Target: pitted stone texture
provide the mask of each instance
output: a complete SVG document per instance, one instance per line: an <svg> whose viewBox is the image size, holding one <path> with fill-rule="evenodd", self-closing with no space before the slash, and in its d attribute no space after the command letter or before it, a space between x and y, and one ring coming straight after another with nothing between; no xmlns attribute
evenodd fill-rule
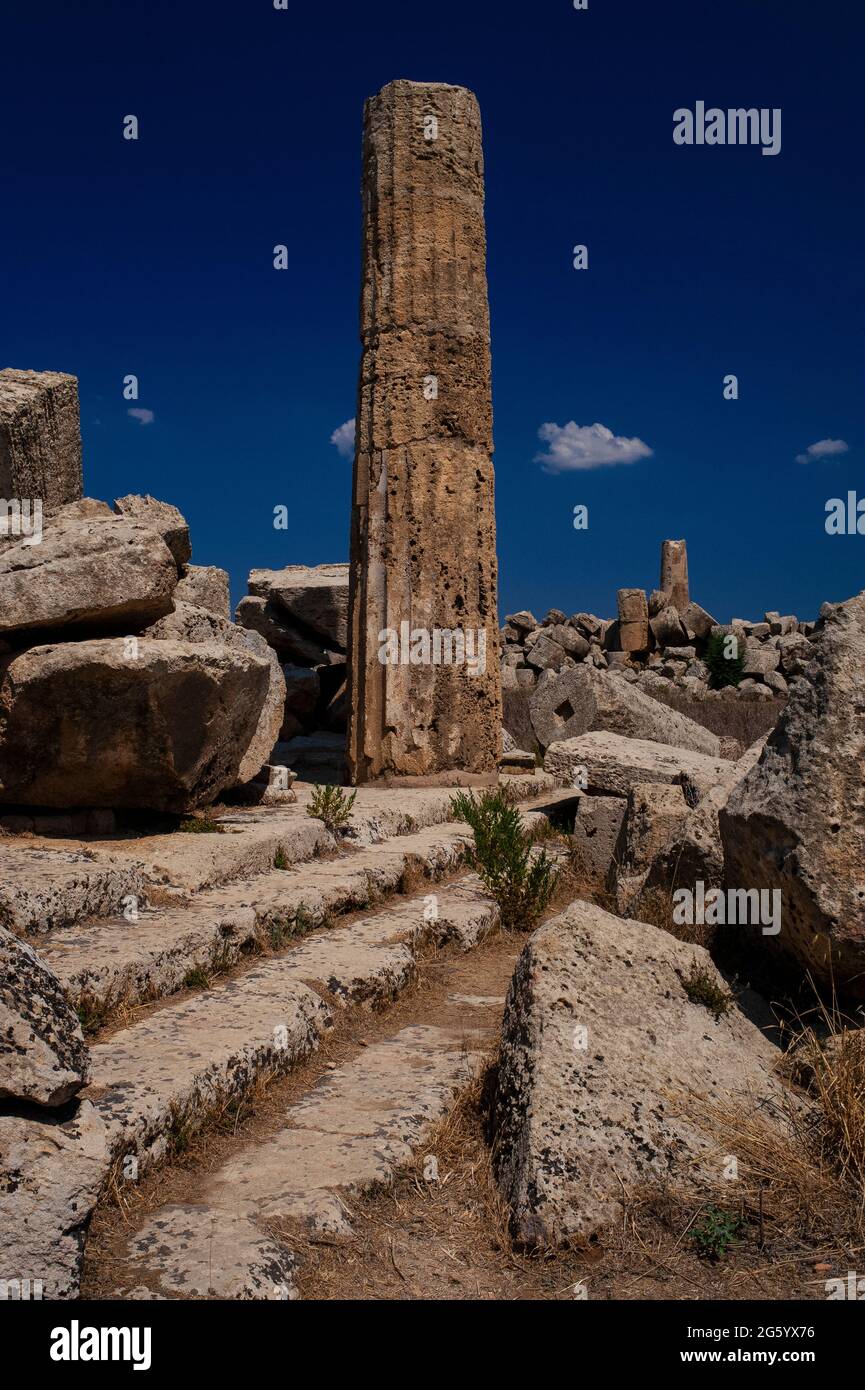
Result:
<svg viewBox="0 0 865 1390"><path fill-rule="evenodd" d="M475 96L459 86L397 81L366 103L364 141L364 234L361 327L362 344L351 544L348 762L352 780L361 783L384 776L424 776L453 770L493 775L500 754L501 688L498 654L489 341L480 117ZM445 661L411 665L382 658L383 632L401 633L403 623L412 631L459 633L487 645L482 668Z"/></svg>
<svg viewBox="0 0 865 1390"><path fill-rule="evenodd" d="M685 540L666 540L662 542L661 554L660 589L668 594L672 605L682 614L688 607L690 602L688 575L687 550Z"/></svg>
<svg viewBox="0 0 865 1390"><path fill-rule="evenodd" d="M619 638L622 651L629 652L643 652L649 648L649 620L647 599L644 589L620 589L617 596L618 612Z"/></svg>
<svg viewBox="0 0 865 1390"><path fill-rule="evenodd" d="M0 1099L23 1101L48 1107L62 1106L71 1099L88 1080L89 1059L80 1024L57 979L32 948L0 927Z"/></svg>
<svg viewBox="0 0 865 1390"><path fill-rule="evenodd" d="M147 495L131 494L115 500L114 509L119 515L142 523L159 534L170 551L179 571L191 558L191 545L188 526L183 516L177 508L170 504Z"/></svg>
<svg viewBox="0 0 865 1390"><path fill-rule="evenodd" d="M719 750L719 738L700 725L661 703L618 676L584 665L557 676L546 674L539 683L530 701L531 717L536 736L544 748L598 730L624 736L692 750L716 757Z"/></svg>
<svg viewBox="0 0 865 1390"><path fill-rule="evenodd" d="M621 796L601 795L581 795L576 811L573 838L584 868L593 882L606 885L617 858L619 839L626 808L625 800Z"/></svg>
<svg viewBox="0 0 865 1390"><path fill-rule="evenodd" d="M237 782L241 762L252 741L267 694L271 670L267 660L248 651L219 645L138 639L132 656L123 638L39 646L0 661L0 802L41 806L141 807L178 812L208 803Z"/></svg>
<svg viewBox="0 0 865 1390"><path fill-rule="evenodd" d="M687 778L703 793L722 781L735 764L680 747L661 744L649 740L628 738L604 731L595 731L551 745L545 759L545 769L561 781L572 785L585 780L587 790L593 794L627 797L633 784L641 782L683 783Z"/></svg>
<svg viewBox="0 0 865 1390"><path fill-rule="evenodd" d="M695 962L723 989L724 983L707 952L645 924L626 922L589 903L577 902L535 932L522 953L507 997L494 1113L496 1174L501 1189L511 1206L514 1235L524 1244L544 1247L600 1232L618 1217L622 1190L670 1177L688 1184L698 1179L710 1163L717 1174L719 1140L696 1118L704 1101L733 1101L751 1110L761 1107L769 1123L784 1094L772 1071L777 1052L760 1030L734 1006L717 1021L703 1005L691 1001L683 985ZM580 1027L587 1029L582 1047Z"/></svg>
<svg viewBox="0 0 865 1390"><path fill-rule="evenodd" d="M147 629L145 635L154 639L198 643L223 643L230 648L249 651L268 663L270 672L266 695L262 704L257 724L239 765L237 779L238 784L250 782L267 762L278 739L284 716L286 684L277 655L261 634L236 625L210 611L177 601L175 593L175 610Z"/></svg>
<svg viewBox="0 0 865 1390"><path fill-rule="evenodd" d="M667 783L650 782L633 784L629 792L626 824L621 861L618 867L617 882L617 908L624 915L642 887L654 861L688 820L689 810L681 786Z"/></svg>
<svg viewBox="0 0 865 1390"><path fill-rule="evenodd" d="M172 556L161 537L140 522L118 519L47 520L40 545L31 545L22 540L0 552L0 635L14 636L23 633L73 629L135 631L169 611L178 574Z"/></svg>
<svg viewBox="0 0 865 1390"><path fill-rule="evenodd" d="M226 570L213 566L203 566L187 564L183 569L174 596L176 601L185 603L198 608L205 609L228 621L231 619L229 576Z"/></svg>
<svg viewBox="0 0 865 1390"><path fill-rule="evenodd" d="M94 1106L85 1101L75 1106L73 1115L58 1114L0 1115L0 1281L24 1280L40 1281L44 1299L73 1299L77 1296L86 1227L108 1172L109 1156L104 1125Z"/></svg>
<svg viewBox="0 0 865 1390"><path fill-rule="evenodd" d="M7 369L0 371L0 495L5 499L41 499L44 511L49 512L82 497L82 468L77 377L60 373Z"/></svg>
<svg viewBox="0 0 865 1390"><path fill-rule="evenodd" d="M263 1234L248 1217L191 1204L183 1204L160 1209L130 1243L130 1258L137 1277L147 1277L160 1291L140 1285L136 1296L142 1299L176 1298L181 1299L216 1297L236 1301L293 1301L298 1297L294 1284L295 1259L287 1248Z"/></svg>
<svg viewBox="0 0 865 1390"><path fill-rule="evenodd" d="M629 826L629 836L634 844L635 854L641 865L641 883L625 885L625 897L619 896L620 911L627 901L627 915L639 919L642 915L642 893L661 888L667 895L683 887L695 892L698 881L703 883L705 889L724 886L724 854L718 817L735 787L759 761L766 739L762 738L739 759L725 764L720 778L715 785L708 786L701 772L695 777L686 769L681 776L681 784L689 809L677 824L672 824L665 843L652 832L658 827L646 824L647 837L637 825Z"/></svg>
<svg viewBox="0 0 865 1390"><path fill-rule="evenodd" d="M26 841L0 840L0 925L20 936L38 936L88 916L104 916L121 910L126 896L141 896L144 879L143 867L133 862L113 861L109 856L98 860L87 849L36 846Z"/></svg>
<svg viewBox="0 0 865 1390"><path fill-rule="evenodd" d="M129 1266L135 1278L144 1277L163 1294L183 1296L189 1282L219 1297L259 1298L290 1297L291 1256L286 1246L262 1240L269 1223L292 1218L316 1232L344 1235L352 1233L345 1197L389 1182L449 1107L455 1090L471 1078L477 1059L465 1046L483 1035L471 1026L464 1033L428 1026L414 1026L363 1050L360 1056L322 1078L306 1098L288 1110L287 1126L266 1142L246 1148L215 1171L198 1206L167 1206L154 1213L131 1243ZM208 1232L223 1226L235 1238L208 1245Z"/></svg>
<svg viewBox="0 0 865 1390"><path fill-rule="evenodd" d="M823 606L819 634L812 647L817 679L793 681L788 702L755 767L737 786L720 814L728 886L780 890L782 897L781 932L764 941L810 971L816 981L860 999L865 998L865 627L865 591L841 604Z"/></svg>
<svg viewBox="0 0 865 1390"><path fill-rule="evenodd" d="M92 1080L86 1094L103 1117L113 1157L131 1150L138 1156L140 1171L165 1158L177 1133L201 1123L217 1107L243 1094L261 1073L284 1073L316 1048L320 1035L333 1024L330 1009L313 990L285 974L282 960L271 959L234 978L138 1021L91 1048Z"/></svg>
<svg viewBox="0 0 865 1390"><path fill-rule="evenodd" d="M324 665L334 661L344 661L344 653L331 651L322 640L297 627L276 604L261 596L248 595L239 602L236 612L236 621L240 626L260 633L274 649L282 662L290 662L308 666Z"/></svg>

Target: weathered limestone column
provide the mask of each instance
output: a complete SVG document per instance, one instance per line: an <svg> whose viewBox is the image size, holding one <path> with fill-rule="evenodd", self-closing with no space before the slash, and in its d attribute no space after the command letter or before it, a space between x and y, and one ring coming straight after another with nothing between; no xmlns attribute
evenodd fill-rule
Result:
<svg viewBox="0 0 865 1390"><path fill-rule="evenodd" d="M666 540L662 542L661 559L660 589L670 595L673 606L681 613L687 608L690 600L689 595L687 553L685 540Z"/></svg>
<svg viewBox="0 0 865 1390"><path fill-rule="evenodd" d="M620 589L617 593L617 600L620 646L623 652L643 652L649 648L649 619L647 598L644 589Z"/></svg>
<svg viewBox="0 0 865 1390"><path fill-rule="evenodd" d="M348 763L352 781L461 774L493 776L500 751L501 701L498 634L488 306L485 264L484 192L480 113L475 96L465 88L397 80L366 102L363 160L362 356L358 396L350 566Z"/></svg>
<svg viewBox="0 0 865 1390"><path fill-rule="evenodd" d="M45 510L50 511L82 497L82 465L77 378L68 374L10 369L0 370L0 496L5 502L40 499Z"/></svg>

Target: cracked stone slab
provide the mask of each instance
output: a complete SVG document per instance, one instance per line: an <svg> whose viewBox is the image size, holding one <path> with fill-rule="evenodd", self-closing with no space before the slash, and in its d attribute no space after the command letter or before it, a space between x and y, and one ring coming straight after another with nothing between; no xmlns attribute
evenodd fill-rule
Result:
<svg viewBox="0 0 865 1390"><path fill-rule="evenodd" d="M481 1029L458 1030L420 1025L409 1027L375 1045L320 1080L305 1099L288 1109L285 1127L266 1142L248 1146L223 1164L209 1181L201 1202L193 1206L169 1205L155 1212L130 1240L127 1268L136 1283L146 1274L164 1296L184 1296L183 1291L206 1280L212 1296L273 1298L273 1269L293 1268L288 1241L271 1239L272 1223L293 1218L317 1232L350 1233L350 1215L344 1199L380 1184L388 1184L452 1104L454 1093L471 1078L486 1033ZM221 1232L214 1246L208 1244L212 1231Z"/></svg>
<svg viewBox="0 0 865 1390"><path fill-rule="evenodd" d="M600 1233L619 1217L622 1192L669 1177L689 1183L719 1161L723 1140L700 1115L715 1102L739 1104L783 1129L787 1093L774 1072L779 1050L735 1002L718 1017L690 995L685 984L696 966L719 991L727 985L704 948L680 941L648 924L623 920L590 903L577 901L535 931L525 946L510 985L503 1019L501 1052L494 1109L494 1157L498 1184L511 1206L514 1235L528 1246L552 1247L573 1237Z"/></svg>
<svg viewBox="0 0 865 1390"><path fill-rule="evenodd" d="M594 795L600 794L627 797L633 784L650 782L681 783L686 777L703 793L723 781L730 773L730 762L692 749L606 731L594 731L550 744L545 757L545 768L560 780L571 781L578 770L583 769L586 782L585 790Z"/></svg>
<svg viewBox="0 0 865 1390"><path fill-rule="evenodd" d="M91 1048L92 1082L86 1093L104 1119L113 1155L135 1150L141 1171L170 1152L175 1130L205 1117L210 1109L244 1093L259 1075L285 1072L316 1048L320 1037L332 1024L331 1010L315 992L285 973L281 960L272 959L221 985L156 1012Z"/></svg>
<svg viewBox="0 0 865 1390"><path fill-rule="evenodd" d="M263 1235L247 1217L214 1212L187 1203L163 1209L131 1243L132 1257L145 1273L151 1267L158 1271L162 1290L158 1295L141 1284L124 1298L154 1299L170 1297L184 1299L214 1296L236 1300L292 1301L298 1296L293 1280L296 1263L293 1254L283 1246Z"/></svg>
<svg viewBox="0 0 865 1390"><path fill-rule="evenodd" d="M121 911L126 896L141 894L144 881L142 865L134 863L112 862L111 858L98 859L84 847L50 848L28 842L7 842L0 844L0 925L22 936L40 935L86 916L98 916Z"/></svg>

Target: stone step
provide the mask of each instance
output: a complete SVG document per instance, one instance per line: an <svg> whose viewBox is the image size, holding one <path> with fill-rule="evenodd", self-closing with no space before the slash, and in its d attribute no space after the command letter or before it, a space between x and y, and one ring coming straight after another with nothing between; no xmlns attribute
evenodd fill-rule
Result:
<svg viewBox="0 0 865 1390"><path fill-rule="evenodd" d="M81 843L63 848L11 838L0 842L0 925L22 936L35 936L84 917L111 914L122 910L125 898L142 896L146 877L144 867L133 862L113 862L110 858L99 860Z"/></svg>
<svg viewBox="0 0 865 1390"><path fill-rule="evenodd" d="M22 935L42 935L91 917L110 916L128 910L130 898L138 909L166 905L204 890L269 872L277 859L287 866L307 862L327 851L341 853L378 844L448 822L453 788L403 788L397 796L386 788L360 787L348 830L335 836L305 812L315 787L297 783L298 803L287 807L239 809L216 817L223 833L174 832L136 836L128 833L83 841L32 836L10 837L0 843L0 924ZM556 785L553 778L543 772L501 778L516 800L524 801L542 797Z"/></svg>
<svg viewBox="0 0 865 1390"><path fill-rule="evenodd" d="M245 955L277 949L342 913L364 910L379 899L397 892L410 871L431 879L460 867L468 834L466 826L446 830L435 828L400 838L399 848L372 848L335 860L313 861L289 871L271 869L269 873L203 891L182 907L142 910L134 923L121 916L93 920L57 931L40 944L40 956L55 972L84 1020L101 1027L119 1008L171 995L198 972L206 977L233 968Z"/></svg>
<svg viewBox="0 0 865 1390"><path fill-rule="evenodd" d="M195 1202L161 1206L129 1240L121 1276L134 1287L118 1290L118 1296L145 1299L204 1297L241 1300L296 1299L296 1258L289 1239L276 1235L273 1224L289 1220L315 1233L348 1234L351 1230L344 1198L392 1181L396 1169L406 1163L452 1106L454 1094L472 1078L490 1031L489 1009L464 998L461 1005L464 1027L411 1026L376 1044L320 1080L306 1097L288 1109L285 1126L266 1142L247 1146L216 1170Z"/></svg>
<svg viewBox="0 0 865 1390"><path fill-rule="evenodd" d="M498 912L471 875L436 892L437 916L427 918L423 898L415 898L343 928L323 931L279 956L266 958L237 977L183 1000L171 1002L91 1048L92 1080L82 1098L91 1102L106 1127L108 1149L114 1162L133 1154L135 1176L177 1151L215 1113L235 1103L260 1079L284 1073L315 1049L322 1034L334 1026L335 1009L354 1002L382 1005L399 994L415 976L417 953L426 941L458 940L467 950L497 925Z"/></svg>
<svg viewBox="0 0 865 1390"><path fill-rule="evenodd" d="M140 909L134 922L123 916L95 919L56 930L40 944L40 955L56 974L90 1030L102 1027L119 1009L171 995L189 981L231 969L243 956L281 947L287 941L341 913L364 910L379 899L397 892L410 872L432 880L459 867L469 833L466 826L454 822L399 836L392 845L372 846L333 860L313 860L288 871L271 869L259 876L204 890L177 907ZM544 818L544 811L526 809L522 815L527 827ZM570 793L555 793L546 800L551 808L567 799Z"/></svg>

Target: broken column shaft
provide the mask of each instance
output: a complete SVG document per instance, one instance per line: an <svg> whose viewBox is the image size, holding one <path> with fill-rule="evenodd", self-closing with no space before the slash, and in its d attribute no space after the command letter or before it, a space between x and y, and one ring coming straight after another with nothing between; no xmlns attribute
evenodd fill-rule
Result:
<svg viewBox="0 0 865 1390"><path fill-rule="evenodd" d="M662 542L660 585L661 590L670 595L672 605L681 613L687 608L690 600L689 591L687 553L685 540L666 540Z"/></svg>
<svg viewBox="0 0 865 1390"><path fill-rule="evenodd" d="M480 113L474 94L457 86L396 81L366 102L363 159L362 356L357 409L350 575L348 763L352 782L446 774L494 775L499 754L501 715L489 340Z"/></svg>

